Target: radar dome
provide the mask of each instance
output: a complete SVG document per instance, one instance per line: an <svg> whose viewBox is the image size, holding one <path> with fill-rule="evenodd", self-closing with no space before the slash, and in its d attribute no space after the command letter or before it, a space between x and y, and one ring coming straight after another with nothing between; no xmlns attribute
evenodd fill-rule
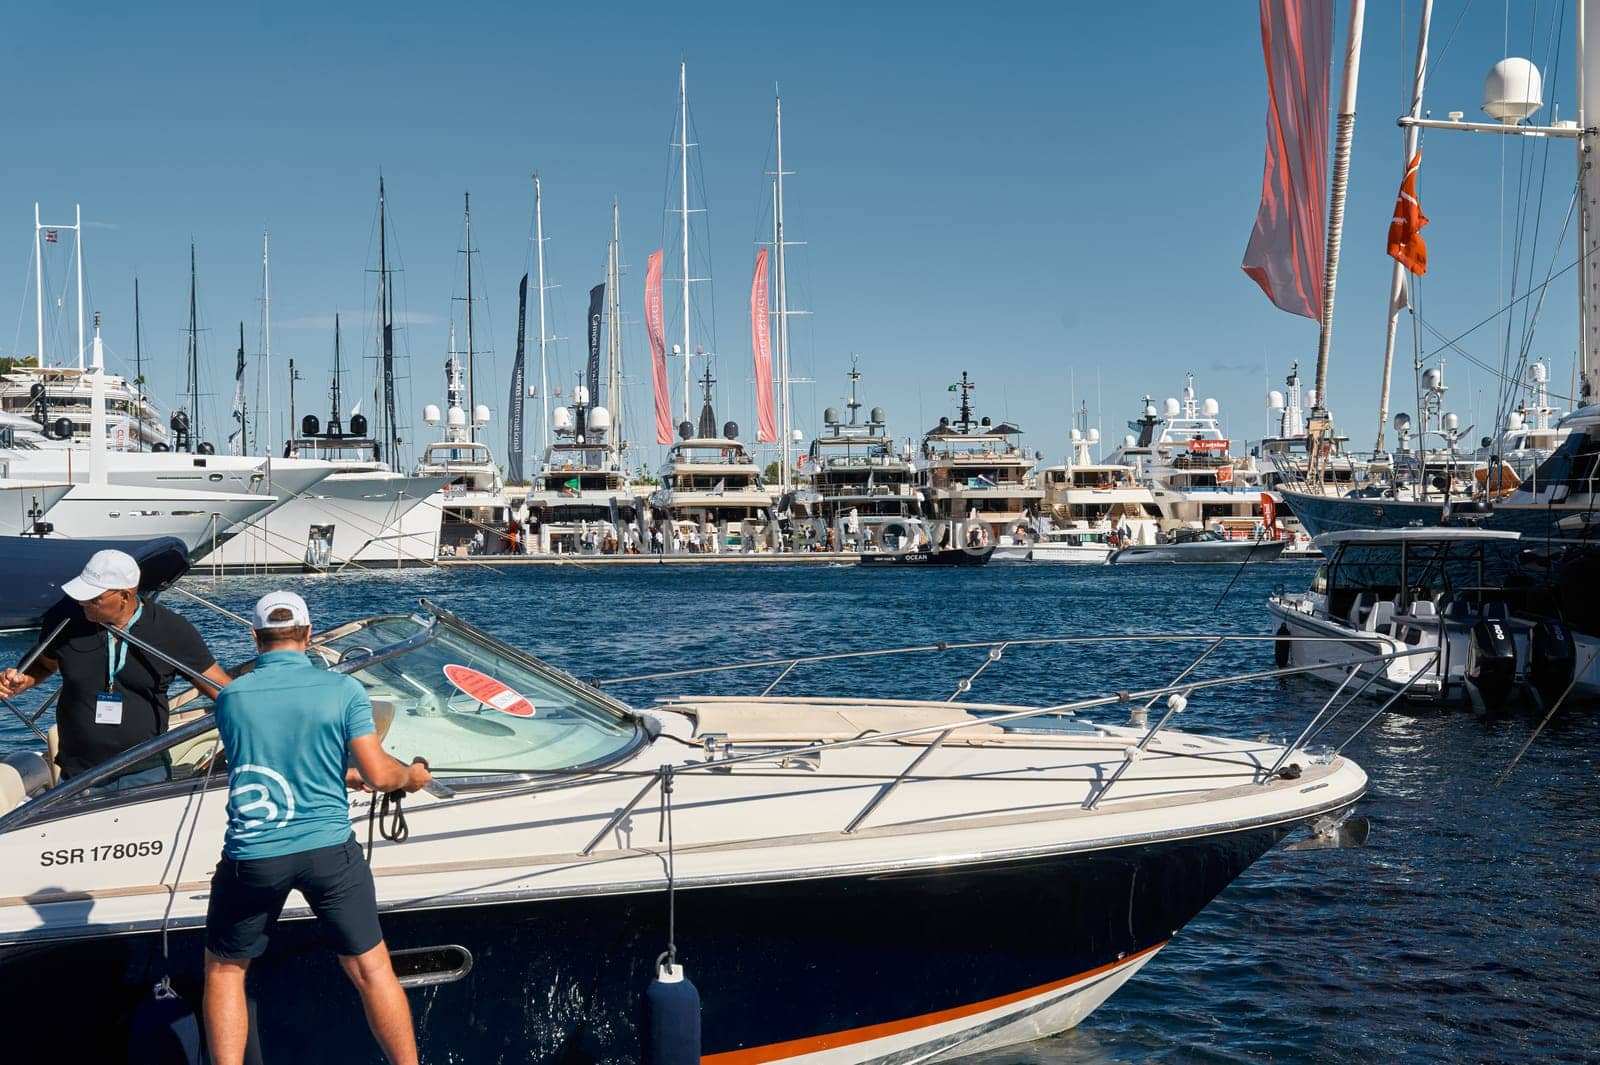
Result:
<svg viewBox="0 0 1600 1065"><path fill-rule="evenodd" d="M1147 417L1155 417L1157 414L1157 408L1152 404L1146 404L1144 411L1144 415Z"/></svg>
<svg viewBox="0 0 1600 1065"><path fill-rule="evenodd" d="M609 411L604 406L595 406L590 410L588 418L588 427L595 432L603 432L611 429L612 419Z"/></svg>
<svg viewBox="0 0 1600 1065"><path fill-rule="evenodd" d="M474 420L477 424L482 425L487 424L490 420L490 410L488 406L483 404L478 404L474 410Z"/></svg>
<svg viewBox="0 0 1600 1065"><path fill-rule="evenodd" d="M797 428L791 431L791 438L793 442L798 443L803 442L804 438L804 432Z"/></svg>
<svg viewBox="0 0 1600 1065"><path fill-rule="evenodd" d="M1519 411L1512 411L1509 415L1507 421L1507 429L1511 431L1515 431L1523 429L1525 425L1525 419L1523 414Z"/></svg>
<svg viewBox="0 0 1600 1065"><path fill-rule="evenodd" d="M1087 441L1091 444L1097 444L1100 440L1100 432L1098 428L1090 428L1087 433Z"/></svg>
<svg viewBox="0 0 1600 1065"><path fill-rule="evenodd" d="M423 419L425 423L431 426L437 425L441 418L441 412L439 407L434 404L428 404L423 409Z"/></svg>
<svg viewBox="0 0 1600 1065"><path fill-rule="evenodd" d="M1400 433L1404 433L1409 432L1412 422L1411 416L1403 412L1399 412L1394 415L1393 424L1396 431Z"/></svg>
<svg viewBox="0 0 1600 1065"><path fill-rule="evenodd" d="M1308 405L1314 409L1317 407L1317 401L1318 397L1315 390L1308 390L1306 393L1306 401Z"/></svg>
<svg viewBox="0 0 1600 1065"><path fill-rule="evenodd" d="M823 413L823 419L825 424L831 426L839 424L839 418L837 409L828 406Z"/></svg>
<svg viewBox="0 0 1600 1065"><path fill-rule="evenodd" d="M568 433L573 429L574 419L570 408L564 407L558 407L551 412L551 427L553 431L560 433Z"/></svg>
<svg viewBox="0 0 1600 1065"><path fill-rule="evenodd" d="M1136 438L1131 434L1125 435L1123 442L1125 448L1133 448L1136 444Z"/></svg>
<svg viewBox="0 0 1600 1065"><path fill-rule="evenodd" d="M451 407L448 412L447 417L447 425L451 428L460 428L466 426L466 416L464 411L458 407Z"/></svg>
<svg viewBox="0 0 1600 1065"><path fill-rule="evenodd" d="M1531 364L1529 368L1529 377L1531 381L1537 384L1543 384L1548 382L1549 378L1549 370L1547 365L1540 360Z"/></svg>
<svg viewBox="0 0 1600 1065"><path fill-rule="evenodd" d="M737 423L731 420L724 423L723 430L724 437L729 440L736 440L739 433L739 429Z"/></svg>
<svg viewBox="0 0 1600 1065"><path fill-rule="evenodd" d="M581 405L587 405L589 401L589 391L587 387L582 385L577 385L573 391L573 399L576 404Z"/></svg>
<svg viewBox="0 0 1600 1065"><path fill-rule="evenodd" d="M1069 440L1074 443L1080 442L1083 438L1083 434L1078 429L1074 428L1069 431Z"/></svg>
<svg viewBox="0 0 1600 1065"><path fill-rule="evenodd" d="M1181 409L1179 402L1176 398L1168 397L1165 401L1165 412L1170 417L1178 415Z"/></svg>
<svg viewBox="0 0 1600 1065"><path fill-rule="evenodd" d="M883 408L879 407L872 407L869 413L869 423L877 425L883 425L886 421L886 414Z"/></svg>
<svg viewBox="0 0 1600 1065"><path fill-rule="evenodd" d="M1456 430L1459 426L1459 418L1457 414L1453 412L1447 412L1442 419L1442 424L1445 430L1450 431Z"/></svg>
<svg viewBox="0 0 1600 1065"><path fill-rule="evenodd" d="M1422 381L1424 390L1431 392L1443 391L1442 373L1437 367L1428 369L1424 372Z"/></svg>
<svg viewBox="0 0 1600 1065"><path fill-rule="evenodd" d="M688 440L693 437L695 428L693 424L687 420L679 423L678 428L679 435L681 439Z"/></svg>
<svg viewBox="0 0 1600 1065"><path fill-rule="evenodd" d="M1267 403L1269 410L1274 411L1279 411L1285 408L1286 403L1284 394L1276 389L1268 392Z"/></svg>
<svg viewBox="0 0 1600 1065"><path fill-rule="evenodd" d="M1213 398L1206 398L1203 403L1202 410L1205 416L1210 417L1214 417L1218 415L1220 408L1218 402Z"/></svg>
<svg viewBox="0 0 1600 1065"><path fill-rule="evenodd" d="M1192 400L1195 398L1195 394L1192 385L1187 385L1183 391L1183 396L1185 400Z"/></svg>
<svg viewBox="0 0 1600 1065"><path fill-rule="evenodd" d="M1530 117L1543 107L1542 90L1542 78L1537 67L1530 60L1519 58L1508 58L1496 63L1485 79L1483 111L1503 124L1512 125Z"/></svg>

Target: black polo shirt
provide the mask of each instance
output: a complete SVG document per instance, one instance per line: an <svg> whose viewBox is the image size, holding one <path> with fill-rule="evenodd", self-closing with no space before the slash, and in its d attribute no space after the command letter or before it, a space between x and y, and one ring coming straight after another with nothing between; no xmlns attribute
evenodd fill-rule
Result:
<svg viewBox="0 0 1600 1065"><path fill-rule="evenodd" d="M58 661L63 690L55 714L60 736L57 761L65 778L78 775L139 744L165 732L168 725L168 688L178 671L130 644L114 684L124 703L120 725L96 724L95 706L98 695L106 689L108 663L108 631L87 621L78 602L64 598L45 615L41 630L47 633L65 616L69 624L44 652ZM190 621L156 603L146 602L130 633L200 674L217 663ZM161 763L154 760L135 769L153 768Z"/></svg>

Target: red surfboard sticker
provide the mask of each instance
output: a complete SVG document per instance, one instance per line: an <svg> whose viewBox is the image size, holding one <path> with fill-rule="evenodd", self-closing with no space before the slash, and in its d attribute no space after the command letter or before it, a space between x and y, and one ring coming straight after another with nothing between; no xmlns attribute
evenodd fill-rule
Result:
<svg viewBox="0 0 1600 1065"><path fill-rule="evenodd" d="M509 715L524 718L534 716L535 708L527 699L500 681L486 674L462 665L446 664L443 668L443 672L452 685L465 694L492 708Z"/></svg>

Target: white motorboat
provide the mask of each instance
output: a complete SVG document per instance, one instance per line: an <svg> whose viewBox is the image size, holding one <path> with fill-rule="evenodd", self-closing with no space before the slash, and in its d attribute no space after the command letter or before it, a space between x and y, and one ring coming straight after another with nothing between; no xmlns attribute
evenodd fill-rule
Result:
<svg viewBox="0 0 1600 1065"><path fill-rule="evenodd" d="M1260 855L1306 824L1328 845L1364 839L1360 823L1341 821L1368 786L1363 770L1331 749L1278 744L1167 731L1172 715L1226 680L1199 679L1039 707L861 698L673 696L680 678L648 709L626 705L424 603L417 613L355 620L317 638L312 656L367 688L387 751L431 760L437 786L404 801L409 834L386 830L370 852L387 943L423 1019L418 1031L424 1060L556 1062L581 1040L592 1060L639 1061L642 999L658 956L685 969L700 991L702 1062L872 1063L945 1060L1035 1039L1079 1024ZM198 1003L208 885L225 829L226 780L211 718L198 700L175 700L172 731L58 787L40 753L23 750L0 763L0 997L17 1016L50 1016L69 985L81 1024L11 1026L7 1051L14 1060L106 1061L128 1053L128 1020L158 981ZM336 965L307 961L318 932L295 897L251 975L258 1040L284 1060L371 1057L370 1035ZM1098 725L1073 712L1128 703L1168 699L1160 721ZM158 756L171 768L167 782L96 791L135 763ZM375 796L352 799L352 828L364 839ZM1011 642L971 646L990 657L1021 651ZM459 1023L467 1014L500 1018L494 1025Z"/></svg>
<svg viewBox="0 0 1600 1065"><path fill-rule="evenodd" d="M1289 542L1284 540L1228 538L1213 530L1182 527L1163 535L1163 541L1152 544L1138 544L1117 550L1110 555L1107 561L1113 564L1159 564L1182 563L1233 564L1276 561L1284 552Z"/></svg>
<svg viewBox="0 0 1600 1065"><path fill-rule="evenodd" d="M1284 666L1317 665L1316 677L1344 685L1359 677L1363 686L1420 700L1468 700L1479 706L1499 707L1518 693L1547 699L1559 697L1573 680L1578 655L1572 632L1554 613L1544 614L1545 603L1536 586L1520 574L1521 535L1513 531L1452 527L1327 532L1315 541L1327 557L1305 593L1274 593L1267 602L1278 636L1277 659ZM1353 666L1349 663L1371 655L1395 656L1381 663Z"/></svg>
<svg viewBox="0 0 1600 1065"><path fill-rule="evenodd" d="M1029 542L996 547L990 560L996 562L1044 562L1062 564L1101 564L1106 562L1114 550L1109 540L1111 532L1079 529L1057 529L1046 526L1045 531Z"/></svg>

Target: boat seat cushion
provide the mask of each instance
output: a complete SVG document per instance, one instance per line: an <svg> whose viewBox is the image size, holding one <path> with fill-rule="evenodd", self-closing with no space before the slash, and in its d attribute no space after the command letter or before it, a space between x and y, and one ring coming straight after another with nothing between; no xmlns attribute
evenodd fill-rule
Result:
<svg viewBox="0 0 1600 1065"><path fill-rule="evenodd" d="M1367 631L1380 632L1388 631L1392 626L1395 613L1395 605L1393 601L1383 600L1374 604L1367 616L1364 627Z"/></svg>
<svg viewBox="0 0 1600 1065"><path fill-rule="evenodd" d="M0 760L0 815L11 810L26 799L47 789L52 783L51 772L42 755L35 751L19 751Z"/></svg>
<svg viewBox="0 0 1600 1065"><path fill-rule="evenodd" d="M1371 592L1362 592L1356 598L1350 609L1349 620L1352 628L1365 630L1367 618L1377 600L1376 594Z"/></svg>

